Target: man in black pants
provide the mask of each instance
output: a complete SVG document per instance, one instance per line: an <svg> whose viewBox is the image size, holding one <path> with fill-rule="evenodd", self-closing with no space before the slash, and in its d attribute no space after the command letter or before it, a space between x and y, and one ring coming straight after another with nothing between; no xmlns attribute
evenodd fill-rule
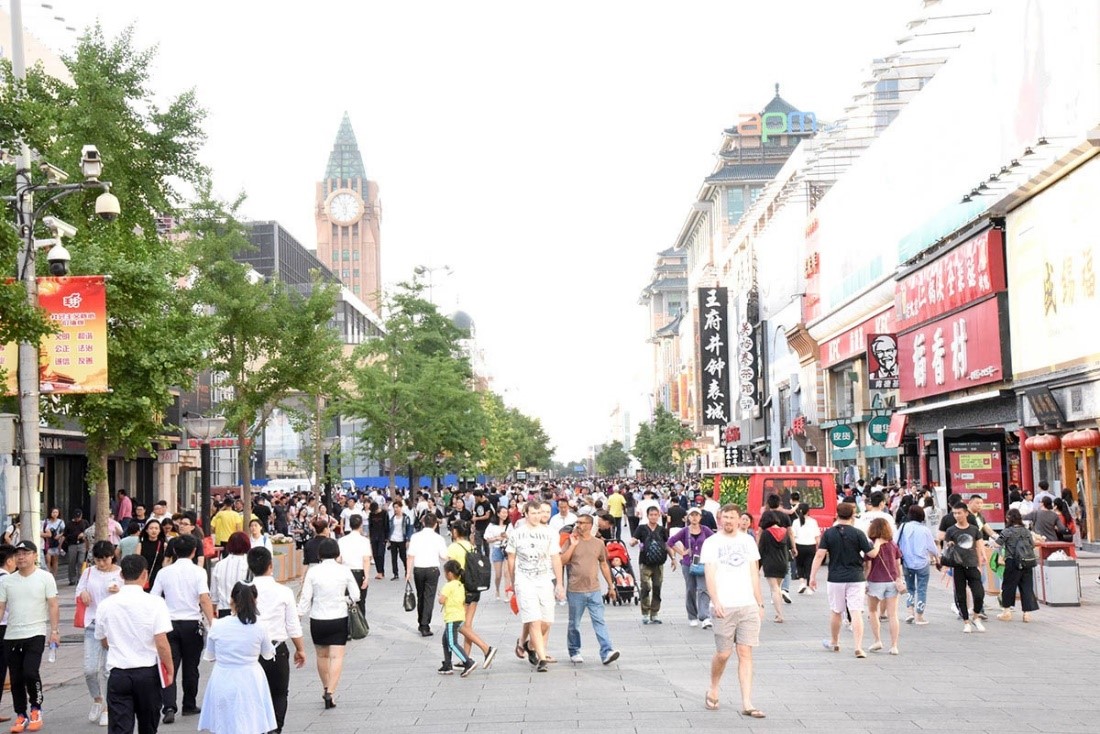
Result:
<svg viewBox="0 0 1100 734"><path fill-rule="evenodd" d="M290 672L287 639L293 643L295 650L294 657L295 667L302 668L306 661L301 624L298 617L294 595L289 588L277 583L273 577L272 553L264 547L258 547L250 550L247 556L248 566L253 575L257 596L258 621L266 630L275 648L275 657L270 660L260 657L259 662L266 676L271 694L277 725L276 732L281 734L287 710Z"/></svg>
<svg viewBox="0 0 1100 734"><path fill-rule="evenodd" d="M422 637L432 636L431 624L440 572L439 565L441 560L448 561L447 547L442 537L436 532L437 518L430 514L424 516L423 529L413 534L409 542L408 559L405 579L414 581L417 597L418 628Z"/></svg>
<svg viewBox="0 0 1100 734"><path fill-rule="evenodd" d="M198 714L200 710L196 703L199 678L199 663L204 646L203 618L208 628L213 623L214 614L205 571L194 564L198 543L192 535L182 535L171 540L170 549L176 560L159 572L151 590L152 596L163 596L168 607L173 630L167 635L173 661L173 670L179 671L182 665L183 695L182 715L186 716ZM173 723L176 715L176 686L174 682L163 690L164 723Z"/></svg>
<svg viewBox="0 0 1100 734"><path fill-rule="evenodd" d="M19 577L17 584L9 581L0 586L0 620L10 605L12 611L5 634L4 649L10 674L13 706L17 716L11 732L38 731L42 725L42 707L43 697L40 670L42 657L48 638L49 644L59 644L59 609L56 583L53 575L38 567L38 549L31 541L23 540L15 546L16 570Z"/></svg>
<svg viewBox="0 0 1100 734"><path fill-rule="evenodd" d="M165 600L142 591L148 580L147 563L140 554L122 557L120 564L124 585L118 593L110 595L99 604L96 611L95 635L107 648L107 667L109 671L107 694L109 734L133 734L136 719L139 734L157 734L162 685L158 667L164 672L164 682L171 686L174 682L174 668L167 635L173 629Z"/></svg>

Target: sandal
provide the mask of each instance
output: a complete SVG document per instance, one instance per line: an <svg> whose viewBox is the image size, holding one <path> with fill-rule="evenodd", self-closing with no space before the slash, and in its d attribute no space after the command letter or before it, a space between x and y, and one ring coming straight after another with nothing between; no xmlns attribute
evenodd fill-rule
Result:
<svg viewBox="0 0 1100 734"><path fill-rule="evenodd" d="M527 657L526 649L520 640L517 640L514 650L516 657L522 660Z"/></svg>
<svg viewBox="0 0 1100 734"><path fill-rule="evenodd" d="M763 719L767 717L764 712L758 709L752 708L754 709L748 709L741 711L741 715L757 719Z"/></svg>
<svg viewBox="0 0 1100 734"><path fill-rule="evenodd" d="M709 690L705 695L705 709L713 711L719 709L720 705L720 701L717 699L713 699L709 696Z"/></svg>
<svg viewBox="0 0 1100 734"><path fill-rule="evenodd" d="M855 657L858 658L866 658L866 653L861 649L857 649L855 652Z"/></svg>
<svg viewBox="0 0 1100 734"><path fill-rule="evenodd" d="M780 615L776 615L774 619L774 623L781 624L784 622L784 618Z"/></svg>

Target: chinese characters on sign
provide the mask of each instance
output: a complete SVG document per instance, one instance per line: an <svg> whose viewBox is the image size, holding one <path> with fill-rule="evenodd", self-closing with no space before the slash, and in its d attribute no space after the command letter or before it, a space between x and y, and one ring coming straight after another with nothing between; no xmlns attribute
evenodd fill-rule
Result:
<svg viewBox="0 0 1100 734"><path fill-rule="evenodd" d="M739 390L740 398L738 403L742 417L749 417L756 408L760 398L758 382L760 369L759 358L759 352L756 339L756 331L748 321L742 321L738 329L738 340Z"/></svg>
<svg viewBox="0 0 1100 734"><path fill-rule="evenodd" d="M898 337L898 360L901 367L899 381L901 398L904 402L984 384L1005 380L1001 331L1002 296L989 299L962 311L909 331Z"/></svg>
<svg viewBox="0 0 1100 734"><path fill-rule="evenodd" d="M39 364L40 392L47 394L70 393L99 393L108 391L106 308L106 291L103 276L38 278L39 304L59 331L45 336L41 342ZM14 394L18 391L16 370L15 345L6 345L0 363L7 370L7 394Z"/></svg>
<svg viewBox="0 0 1100 734"><path fill-rule="evenodd" d="M931 320L986 296L1004 290L1006 286L1003 256L1003 235L1000 229L989 229L964 242L898 282L896 289L895 306L899 331Z"/></svg>
<svg viewBox="0 0 1100 734"><path fill-rule="evenodd" d="M871 390L886 390L899 388L899 378L896 337L892 334L870 334L867 355L868 364L869 386Z"/></svg>
<svg viewBox="0 0 1100 734"><path fill-rule="evenodd" d="M727 288L704 288L699 290L699 319L701 380L703 412L703 424L725 426L731 420L730 387L730 370L727 319Z"/></svg>

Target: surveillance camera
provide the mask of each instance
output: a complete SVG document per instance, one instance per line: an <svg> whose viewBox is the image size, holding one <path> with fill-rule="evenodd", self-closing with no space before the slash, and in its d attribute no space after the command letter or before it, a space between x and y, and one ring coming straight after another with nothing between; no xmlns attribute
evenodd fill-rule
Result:
<svg viewBox="0 0 1100 734"><path fill-rule="evenodd" d="M86 180L93 181L98 180L102 173L103 164L98 149L93 145L86 145L82 147L81 170Z"/></svg>
<svg viewBox="0 0 1100 734"><path fill-rule="evenodd" d="M45 226L55 233L57 237L72 237L76 235L77 229L73 226L53 216L46 216L42 221Z"/></svg>
<svg viewBox="0 0 1100 734"><path fill-rule="evenodd" d="M59 277L67 275L68 271L68 267L71 257L67 249L58 241L50 250L47 254L47 259L49 266L49 271L52 276Z"/></svg>
<svg viewBox="0 0 1100 734"><path fill-rule="evenodd" d="M42 162L39 167L42 172L46 175L47 179L50 184L59 184L63 183L69 178L69 174L63 170L47 162Z"/></svg>
<svg viewBox="0 0 1100 734"><path fill-rule="evenodd" d="M98 216L105 221L114 221L119 217L121 212L119 199L108 191L97 197L95 204L95 211Z"/></svg>

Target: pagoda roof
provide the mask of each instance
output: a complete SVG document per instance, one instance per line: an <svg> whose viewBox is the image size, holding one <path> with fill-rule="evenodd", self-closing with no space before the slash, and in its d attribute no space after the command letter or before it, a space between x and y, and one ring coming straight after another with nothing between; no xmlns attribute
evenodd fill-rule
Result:
<svg viewBox="0 0 1100 734"><path fill-rule="evenodd" d="M351 123L349 115L345 111L328 161L324 179L367 179L363 161Z"/></svg>
<svg viewBox="0 0 1100 734"><path fill-rule="evenodd" d="M802 112L797 108L788 102L780 96L778 82L775 85L775 95L760 113L762 115L769 113L778 113L786 115L792 112ZM734 136L739 135L737 125L735 125L723 131L727 135Z"/></svg>
<svg viewBox="0 0 1100 734"><path fill-rule="evenodd" d="M719 184L728 182L751 181L768 181L774 178L782 168L783 163L775 163L741 164L727 164L706 179L705 184Z"/></svg>

